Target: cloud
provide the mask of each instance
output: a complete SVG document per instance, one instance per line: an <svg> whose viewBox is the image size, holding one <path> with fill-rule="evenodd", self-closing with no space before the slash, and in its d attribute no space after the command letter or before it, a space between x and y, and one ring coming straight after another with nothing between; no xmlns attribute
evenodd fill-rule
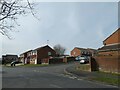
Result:
<svg viewBox="0 0 120 90"><path fill-rule="evenodd" d="M33 2L33 1L40 2L118 2L120 0L29 0Z"/></svg>
<svg viewBox="0 0 120 90"><path fill-rule="evenodd" d="M102 46L102 41L117 28L117 3L84 3L74 3L68 3L66 2L62 3L57 3L53 2L49 3L49 2L44 3L42 2L43 3L38 3L37 10L38 14L36 15L40 17L40 21L38 21L31 15L30 15L26 17L19 17L18 23L22 24L21 25L20 27L15 28L21 32L16 33L12 33L12 35L16 38L13 40L9 40L6 38L4 38L3 45L4 45L3 49L4 49L3 53L16 53L18 54L29 49L33 49L37 47L39 47L47 43L47 40L49 40L49 44L52 46L59 44L66 47L68 51L67 52L69 54L70 50L77 46L80 47L85 47L85 48L89 47L94 48L98 48Z"/></svg>

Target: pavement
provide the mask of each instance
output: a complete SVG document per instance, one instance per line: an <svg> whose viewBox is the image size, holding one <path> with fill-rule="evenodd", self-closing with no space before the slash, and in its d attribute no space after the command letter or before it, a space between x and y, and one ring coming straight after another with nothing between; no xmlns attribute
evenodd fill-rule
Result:
<svg viewBox="0 0 120 90"><path fill-rule="evenodd" d="M68 67L64 70L66 74L70 75L71 76L76 76L74 77L86 80L93 80L90 78L92 78L98 77L105 76L109 78L115 78L119 79L119 76L107 73L100 73L96 71L92 72L88 71L77 70L75 66L70 66ZM99 83L100 83L100 82L99 81Z"/></svg>

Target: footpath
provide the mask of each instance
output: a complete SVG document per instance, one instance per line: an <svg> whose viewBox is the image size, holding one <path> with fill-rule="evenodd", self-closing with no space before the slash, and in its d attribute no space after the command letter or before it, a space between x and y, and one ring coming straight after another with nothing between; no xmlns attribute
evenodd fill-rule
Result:
<svg viewBox="0 0 120 90"><path fill-rule="evenodd" d="M99 83L100 83L101 82L96 80L92 79L94 78L99 78L103 77L107 78L105 77L112 79L118 80L120 77L120 75L117 75L106 73L96 71L92 72L87 71L77 70L75 66L71 66L67 68L66 67L65 72L66 74L77 77L78 78L86 80L95 81ZM108 83L102 82L101 83L109 84L111 83ZM119 84L115 85L115 86L119 86L117 85Z"/></svg>

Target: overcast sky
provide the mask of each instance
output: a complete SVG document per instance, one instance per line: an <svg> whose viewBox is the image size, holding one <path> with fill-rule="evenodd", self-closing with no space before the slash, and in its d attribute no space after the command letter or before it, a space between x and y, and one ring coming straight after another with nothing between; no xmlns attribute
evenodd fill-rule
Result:
<svg viewBox="0 0 120 90"><path fill-rule="evenodd" d="M26 16L22 17L23 16L19 17L18 22L20 26L14 29L20 32L14 32L10 33L13 38L14 39L10 40L6 37L2 35L3 39L1 37L0 41L2 41L2 54L16 54L18 55L28 50L37 48L43 46L47 44L47 40L49 40L48 44L52 47L57 44L60 44L66 48L66 53L70 55L70 51L75 47L86 48L92 48L97 49L103 46L103 40L106 38L115 31L118 27L118 3L116 2L37 2L36 10L37 14L37 17L40 18L40 22L31 15Z"/></svg>

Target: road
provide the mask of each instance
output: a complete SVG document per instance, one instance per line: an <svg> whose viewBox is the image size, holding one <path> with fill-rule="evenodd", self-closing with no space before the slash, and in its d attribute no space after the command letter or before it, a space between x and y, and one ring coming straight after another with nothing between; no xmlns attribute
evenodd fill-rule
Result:
<svg viewBox="0 0 120 90"><path fill-rule="evenodd" d="M98 83L85 80L74 78L76 77L72 77L68 75L65 75L64 72L65 68L69 67L70 66L74 65L74 63L69 63L71 64L61 64L53 65L42 67L23 67L19 66L15 67L3 67L2 82L2 88L115 88L114 86L106 85Z"/></svg>

